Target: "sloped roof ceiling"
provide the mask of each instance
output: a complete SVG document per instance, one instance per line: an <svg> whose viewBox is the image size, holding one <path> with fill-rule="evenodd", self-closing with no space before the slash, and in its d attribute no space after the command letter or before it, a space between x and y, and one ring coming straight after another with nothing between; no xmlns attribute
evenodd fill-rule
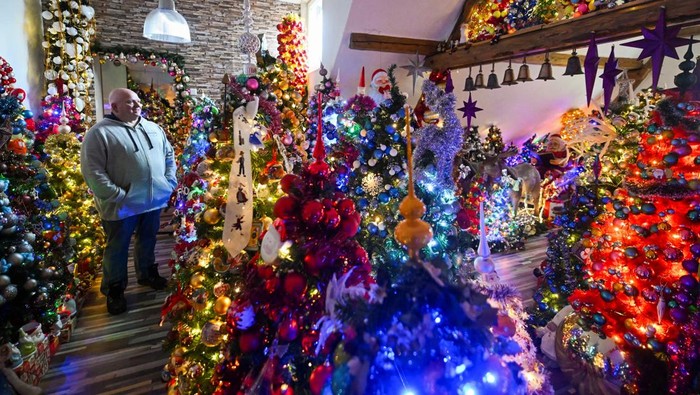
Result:
<svg viewBox="0 0 700 395"><path fill-rule="evenodd" d="M337 68L341 68L341 86L344 98L355 94L360 69L365 65L368 79L374 69L387 67L391 64L406 65L411 56L403 54L384 53L349 49L349 35L354 32L437 40L444 40L450 33L461 11L463 0L426 1L422 0L351 0L344 23L329 22L323 29L341 37L336 50L324 47L324 63L335 74ZM559 117L568 109L585 106L585 84L583 76L563 77L564 67L553 67L554 81L535 81L494 90L479 90L472 93L474 99L483 110L477 114L477 119L472 123L479 125L482 132L491 124L496 124L501 128L505 140L522 140L536 133L540 135L559 129ZM659 86L673 86L673 76L678 73L678 61L667 58L664 63L663 71ZM458 102L458 108L462 106L462 100L467 100L467 93L461 90L469 70L453 70L453 76ZM411 78L401 69L396 69L401 89L409 94L409 102L415 104L417 97L412 96ZM615 50L617 57L637 58L640 50L616 45ZM507 63L497 63L494 69L501 82ZM599 46L600 57L609 55L611 44ZM347 4L347 0L324 0L324 7L334 7L338 1ZM597 79L593 98L601 96L601 80ZM530 70L533 80L538 76L539 65L532 65ZM522 59L515 59L513 66L516 70ZM677 48L680 58L685 52L686 48ZM490 71L491 66L484 66L485 78ZM416 87L418 96L422 80L419 79ZM641 87L647 87L651 82L643 82ZM580 55L585 53L585 48L578 49ZM478 70L473 70L471 75L475 76Z"/></svg>

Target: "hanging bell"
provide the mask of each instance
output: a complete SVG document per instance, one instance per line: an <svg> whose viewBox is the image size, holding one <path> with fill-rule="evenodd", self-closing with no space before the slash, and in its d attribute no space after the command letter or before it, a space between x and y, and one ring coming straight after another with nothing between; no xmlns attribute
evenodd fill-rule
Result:
<svg viewBox="0 0 700 395"><path fill-rule="evenodd" d="M495 65L496 64L492 64L492 68L491 72L488 77L486 88L489 89L496 89L500 88L500 87L497 76L494 69Z"/></svg>
<svg viewBox="0 0 700 395"><path fill-rule="evenodd" d="M474 80L471 75L471 67L470 67L469 71L469 75L466 79L465 82L465 86L463 91L472 91L476 90L474 82Z"/></svg>
<svg viewBox="0 0 700 395"><path fill-rule="evenodd" d="M548 53L546 53L545 58L545 60L541 67L539 74L537 78L539 80L547 81L548 80L554 80L555 78L553 77L551 64L549 60Z"/></svg>
<svg viewBox="0 0 700 395"><path fill-rule="evenodd" d="M525 82L532 81L530 74L529 67L526 62L526 61L525 57L523 60L523 64L520 66L518 74L516 81L521 82Z"/></svg>
<svg viewBox="0 0 700 395"><path fill-rule="evenodd" d="M571 76L583 74L583 72L580 59L577 55L575 48L571 55L568 59L565 71L563 75L567 76Z"/></svg>
<svg viewBox="0 0 700 395"><path fill-rule="evenodd" d="M517 84L517 81L515 81L514 72L512 68L512 62L513 61L509 60L509 64L507 69L505 71L503 80L501 84L504 85L508 86Z"/></svg>
<svg viewBox="0 0 700 395"><path fill-rule="evenodd" d="M484 78L482 70L482 66L480 64L479 72L476 77L474 83L474 88L477 89L481 89L485 88L484 82Z"/></svg>

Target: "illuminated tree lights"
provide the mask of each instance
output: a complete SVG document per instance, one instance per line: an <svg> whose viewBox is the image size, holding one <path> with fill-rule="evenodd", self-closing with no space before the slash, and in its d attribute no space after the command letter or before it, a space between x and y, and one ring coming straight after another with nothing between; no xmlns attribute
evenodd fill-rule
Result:
<svg viewBox="0 0 700 395"><path fill-rule="evenodd" d="M668 99L658 103L641 137L640 152L635 166L631 167L626 180L627 190L619 190L611 197L605 199L606 213L594 223L591 233L592 250L584 263L588 274L587 289L577 290L571 297L572 306L587 319L592 329L611 337L623 350L630 350L631 363L637 371L634 382L628 383L631 389L643 392L647 389L637 385L642 376L652 374L643 354L654 355L669 366L668 389L672 393L697 392L700 317L698 313L698 261L700 256L698 191L698 142L696 137L700 120L697 103Z"/></svg>

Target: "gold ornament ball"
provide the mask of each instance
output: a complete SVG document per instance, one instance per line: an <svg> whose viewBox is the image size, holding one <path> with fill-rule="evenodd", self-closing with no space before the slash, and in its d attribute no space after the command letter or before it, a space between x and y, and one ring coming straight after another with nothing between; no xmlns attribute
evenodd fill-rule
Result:
<svg viewBox="0 0 700 395"><path fill-rule="evenodd" d="M218 209L214 208L209 208L204 212L203 217L205 222L211 225L218 223L221 217L220 216Z"/></svg>
<svg viewBox="0 0 700 395"><path fill-rule="evenodd" d="M215 270L219 273L223 273L229 270L230 266L226 259L222 259L221 257L217 257L213 259L212 263Z"/></svg>
<svg viewBox="0 0 700 395"><path fill-rule="evenodd" d="M214 310L218 315L222 315L226 314L232 302L230 298L224 295L218 297L214 305Z"/></svg>
<svg viewBox="0 0 700 395"><path fill-rule="evenodd" d="M190 285L194 288L201 288L205 279L204 275L200 273L195 273L190 279Z"/></svg>
<svg viewBox="0 0 700 395"><path fill-rule="evenodd" d="M432 238L432 231L430 225L424 221L408 219L399 223L395 229L395 236L398 241L409 248L409 250L416 252L427 245Z"/></svg>

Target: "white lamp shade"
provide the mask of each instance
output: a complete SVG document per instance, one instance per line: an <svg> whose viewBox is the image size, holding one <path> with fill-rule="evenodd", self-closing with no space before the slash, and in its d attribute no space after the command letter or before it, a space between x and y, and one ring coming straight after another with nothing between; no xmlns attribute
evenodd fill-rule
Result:
<svg viewBox="0 0 700 395"><path fill-rule="evenodd" d="M159 0L159 7L149 13L144 23L143 36L148 39L158 41L173 43L191 43L190 30L185 18L174 9L174 0Z"/></svg>

